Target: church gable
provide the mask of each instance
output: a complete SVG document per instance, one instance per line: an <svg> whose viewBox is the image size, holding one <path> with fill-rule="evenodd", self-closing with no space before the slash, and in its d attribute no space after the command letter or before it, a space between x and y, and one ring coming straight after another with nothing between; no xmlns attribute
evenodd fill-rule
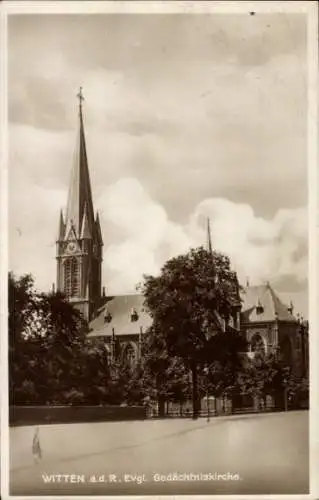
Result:
<svg viewBox="0 0 319 500"><path fill-rule="evenodd" d="M77 242L78 237L77 236L74 225L73 225L71 221L71 223L67 229L65 236L65 241L68 241Z"/></svg>
<svg viewBox="0 0 319 500"><path fill-rule="evenodd" d="M269 284L266 285L246 287L241 293L242 299L242 322L247 323L262 322L260 323L279 321L296 322L291 310L281 302L281 301Z"/></svg>

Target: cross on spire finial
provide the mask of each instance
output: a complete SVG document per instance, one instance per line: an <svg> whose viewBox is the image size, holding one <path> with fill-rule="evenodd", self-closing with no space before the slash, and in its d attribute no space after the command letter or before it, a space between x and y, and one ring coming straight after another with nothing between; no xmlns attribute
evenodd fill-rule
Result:
<svg viewBox="0 0 319 500"><path fill-rule="evenodd" d="M84 100L84 98L82 92L82 87L80 87L77 96L79 100L79 106L81 112L82 110L82 103Z"/></svg>

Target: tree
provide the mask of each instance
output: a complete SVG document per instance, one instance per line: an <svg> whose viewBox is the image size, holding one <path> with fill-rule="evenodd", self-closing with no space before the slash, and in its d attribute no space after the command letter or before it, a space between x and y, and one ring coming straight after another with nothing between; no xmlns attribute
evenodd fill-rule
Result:
<svg viewBox="0 0 319 500"><path fill-rule="evenodd" d="M309 381L307 378L303 377L297 381L292 395L293 399L293 403L295 408L305 408L309 409Z"/></svg>
<svg viewBox="0 0 319 500"><path fill-rule="evenodd" d="M82 395L81 401L75 399L74 404L98 405L110 403L112 399L112 374L111 367L108 362L108 357L104 346L97 343L92 343L87 341L82 354L82 361L80 360L81 375L79 373L78 386ZM68 393L66 397L71 397Z"/></svg>
<svg viewBox="0 0 319 500"><path fill-rule="evenodd" d="M8 280L8 300L9 312L8 316L9 370L9 396L10 404L17 403L24 401L28 403L36 400L38 395L35 381L36 379L35 367L36 361L36 349L34 343L26 342L34 324L37 313L38 306L36 293L34 289L34 281L31 275L27 274L18 279L14 275L13 273L9 273ZM41 356L39 362L41 363Z"/></svg>
<svg viewBox="0 0 319 500"><path fill-rule="evenodd" d="M9 279L9 368L10 390L10 404L63 404L91 402L99 401L100 388L104 386L107 365L99 351L93 350L86 340L87 326L80 313L59 293L46 294L37 292L34 288L33 278L29 275L17 278L11 273ZM92 385L92 376L95 381Z"/></svg>
<svg viewBox="0 0 319 500"><path fill-rule="evenodd" d="M181 404L186 400L189 393L189 373L181 359L176 356L170 356L167 350L164 337L160 331L156 330L153 324L143 338L142 352L141 381L143 393L150 401L156 401L158 405L158 411L160 416L164 416L165 408L165 402L171 400Z"/></svg>
<svg viewBox="0 0 319 500"><path fill-rule="evenodd" d="M138 400L138 396L134 391L138 392L137 382L135 373L125 357L126 356L119 356L113 360L110 366L110 376L109 399L109 403L118 405L123 404L132 404L136 397Z"/></svg>
<svg viewBox="0 0 319 500"><path fill-rule="evenodd" d="M182 359L186 369L190 370L192 375L193 401L193 419L198 416L198 368L202 366L206 359L206 351L210 346L210 340L218 334L223 332L223 339L227 344L227 332L223 331L239 299L237 276L231 269L229 257L216 252L211 253L201 248L193 249L185 255L178 256L168 261L163 267L159 276L144 276L144 283L141 287L145 298L145 304L148 309L153 320L153 332L162 335L164 350L167 356ZM162 358L160 362L164 364L168 361Z"/></svg>
<svg viewBox="0 0 319 500"><path fill-rule="evenodd" d="M145 398L148 394L148 388L145 383L145 372L140 360L137 365L130 368L128 372L129 376L126 382L126 403L129 405L140 405L144 404Z"/></svg>
<svg viewBox="0 0 319 500"><path fill-rule="evenodd" d="M33 334L31 338L38 341L38 346L46 365L45 373L46 397L44 393L43 396L52 404L68 404L68 394L70 390L86 389L84 382L88 385L88 380L83 380L83 376L89 356L88 355L86 339L87 327L86 323L80 312L76 309L59 293L55 293L45 294L39 294L39 304L41 316L39 323L39 328ZM48 387L50 391L48 394Z"/></svg>
<svg viewBox="0 0 319 500"><path fill-rule="evenodd" d="M240 374L238 383L244 393L249 394L259 401L263 401L265 406L265 399L269 394L273 398L276 404L280 406L284 406L284 398L290 399L295 395L297 382L295 377L290 367L285 366L277 353L273 353L267 354L262 351L257 351L252 359L247 361L244 371Z"/></svg>
<svg viewBox="0 0 319 500"><path fill-rule="evenodd" d="M246 358L247 342L244 336L238 331L228 327L225 332L219 332L214 336L209 339L206 355L208 360L209 371L211 384L211 388L217 396L233 397L237 395L238 389L238 376L242 371ZM213 360L213 363L209 363L209 360Z"/></svg>

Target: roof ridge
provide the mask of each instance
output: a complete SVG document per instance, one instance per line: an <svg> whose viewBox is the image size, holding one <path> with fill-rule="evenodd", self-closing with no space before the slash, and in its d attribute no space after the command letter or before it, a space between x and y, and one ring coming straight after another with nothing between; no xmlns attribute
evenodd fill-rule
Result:
<svg viewBox="0 0 319 500"><path fill-rule="evenodd" d="M267 290L270 295L272 300L271 300L273 311L274 316L276 319L279 315L277 310L275 300L276 302L277 297L274 291L270 285L269 283L266 285L267 289Z"/></svg>
<svg viewBox="0 0 319 500"><path fill-rule="evenodd" d="M288 307L281 299L275 291L275 290L270 287L269 288L270 292L275 302L276 300L278 304L283 307L287 309L288 312Z"/></svg>
<svg viewBox="0 0 319 500"><path fill-rule="evenodd" d="M268 282L267 284L255 285L251 287L247 287L245 293L242 294L243 300L243 305L242 312L249 316L251 322L264 320L269 321L273 321L277 319L283 321L295 321L296 319L294 315L289 310L289 308ZM263 313L258 312L258 302L260 302L263 309Z"/></svg>

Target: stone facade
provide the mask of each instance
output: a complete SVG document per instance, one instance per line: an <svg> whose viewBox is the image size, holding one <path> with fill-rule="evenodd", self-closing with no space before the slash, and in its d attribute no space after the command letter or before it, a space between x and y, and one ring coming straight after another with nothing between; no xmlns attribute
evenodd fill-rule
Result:
<svg viewBox="0 0 319 500"><path fill-rule="evenodd" d="M303 376L308 374L308 328L307 324L297 317L293 316L293 309L292 305L286 306L282 303L278 296L269 284L260 286L248 287L242 291L242 299L241 330L248 340L250 356L261 347L267 354L279 352L286 365L291 367L294 372L297 376Z"/></svg>

